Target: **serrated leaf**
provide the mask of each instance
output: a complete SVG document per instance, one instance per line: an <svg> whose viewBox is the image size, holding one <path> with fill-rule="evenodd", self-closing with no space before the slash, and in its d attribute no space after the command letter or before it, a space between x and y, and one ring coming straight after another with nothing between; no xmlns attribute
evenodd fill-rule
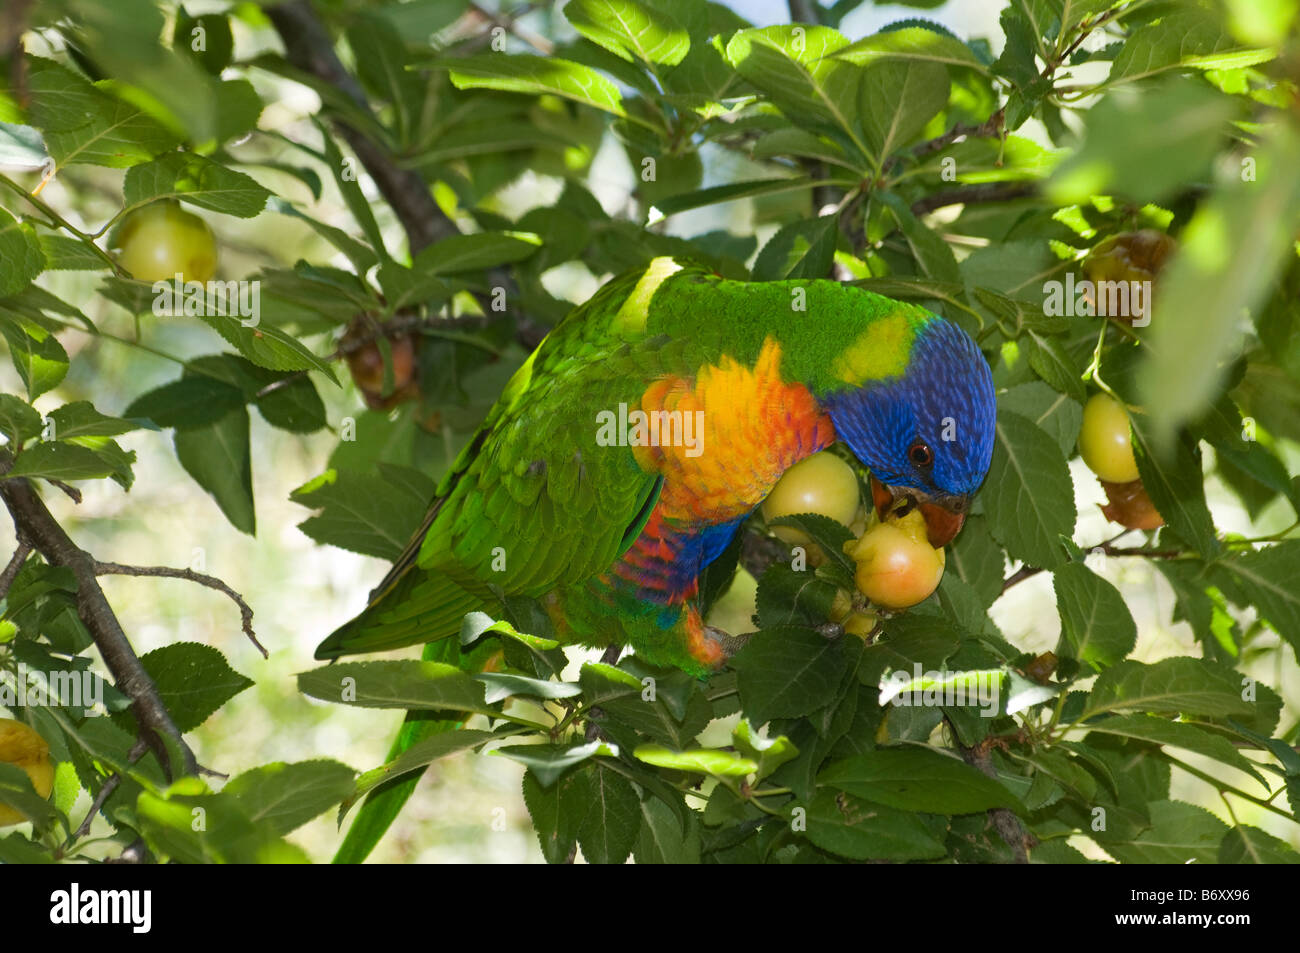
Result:
<svg viewBox="0 0 1300 953"><path fill-rule="evenodd" d="M604 76L589 67L562 58L527 55L504 56L494 53L439 59L433 65L450 69L451 82L459 89L483 88L530 94L550 94L573 100L620 117L627 116L617 86Z"/></svg>
<svg viewBox="0 0 1300 953"><path fill-rule="evenodd" d="M412 527L420 525L431 498L433 487L430 481L425 488L394 478L406 468L394 468L369 474L332 469L291 492L290 500L320 512L299 524L299 529L316 541L385 559L397 558L409 541Z"/></svg>
<svg viewBox="0 0 1300 953"><path fill-rule="evenodd" d="M561 745L551 744L503 746L492 750L492 754L507 757L526 766L542 787L549 787L571 767L596 757L618 757L619 747L600 741L593 741L588 743Z"/></svg>
<svg viewBox="0 0 1300 953"><path fill-rule="evenodd" d="M753 273L755 280L771 281L798 278L822 279L828 276L832 264L838 230L837 216L830 215L819 218L797 221L783 226L764 246L755 262Z"/></svg>
<svg viewBox="0 0 1300 953"><path fill-rule="evenodd" d="M1127 605L1117 589L1081 563L1071 562L1056 569L1053 582L1058 612L1061 619L1061 640L1056 653L1076 658L1098 671L1125 659L1136 643L1137 629Z"/></svg>
<svg viewBox="0 0 1300 953"><path fill-rule="evenodd" d="M159 695L180 731L187 732L196 728L230 699L253 685L253 681L233 670L221 652L211 646L190 642L176 642L142 655L140 660L155 682Z"/></svg>
<svg viewBox="0 0 1300 953"><path fill-rule="evenodd" d="M950 84L947 68L939 63L914 59L877 61L863 71L858 102L867 141L877 159L881 162L918 136L926 126L947 104Z"/></svg>
<svg viewBox="0 0 1300 953"><path fill-rule="evenodd" d="M1296 650L1300 652L1300 597L1295 582L1300 576L1300 540L1287 540L1252 552L1238 552L1227 555L1214 562L1213 577L1236 604L1255 607Z"/></svg>
<svg viewBox="0 0 1300 953"><path fill-rule="evenodd" d="M499 713L484 701L484 685L454 666L430 661L395 660L387 661L341 663L297 674L298 689L304 694L330 702L368 708L395 708L462 711L488 714L499 717Z"/></svg>
<svg viewBox="0 0 1300 953"><path fill-rule="evenodd" d="M0 429L11 445L20 445L39 434L42 428L42 416L30 404L13 395L0 393Z"/></svg>
<svg viewBox="0 0 1300 953"><path fill-rule="evenodd" d="M946 814L969 814L1003 806L1025 814L1025 808L1007 788L956 758L920 748L878 748L872 752L838 760L819 773L817 782L866 800L902 810Z"/></svg>
<svg viewBox="0 0 1300 953"><path fill-rule="evenodd" d="M1225 824L1205 809L1179 801L1158 801L1150 804L1151 827L1126 843L1107 840L1104 844L1106 851L1122 863L1162 864L1217 863L1220 844L1228 830Z"/></svg>
<svg viewBox="0 0 1300 953"><path fill-rule="evenodd" d="M422 769L435 761L499 737L491 732L469 729L439 732L415 743L395 758L380 766L364 773L356 779L355 789L349 800L357 800L379 785L413 771Z"/></svg>
<svg viewBox="0 0 1300 953"><path fill-rule="evenodd" d="M278 762L261 765L235 777L223 789L222 793L233 796L253 823L266 822L277 835L287 834L346 798L353 791L355 771L339 762L328 760L314 760L289 764Z"/></svg>
<svg viewBox="0 0 1300 953"><path fill-rule="evenodd" d="M243 218L253 217L262 211L271 193L250 177L214 161L192 153L171 152L147 163L137 164L128 170L123 181L124 200L128 208L141 206L155 200L175 198L208 210Z"/></svg>
<svg viewBox="0 0 1300 953"><path fill-rule="evenodd" d="M841 675L842 653L839 644L808 628L798 627L769 628L754 635L731 661L738 674L738 684L743 710L753 725L761 725L774 718L800 717L828 704L832 699Z"/></svg>
<svg viewBox="0 0 1300 953"><path fill-rule="evenodd" d="M1242 698L1243 686L1242 677L1200 659L1188 657L1172 657L1150 665L1131 660L1121 662L1105 670L1097 679L1089 696L1084 717L1115 710L1133 710L1218 717L1250 715L1254 706Z"/></svg>
<svg viewBox="0 0 1300 953"><path fill-rule="evenodd" d="M820 788L807 810L807 835L812 842L823 849L850 859L892 861L921 860L943 856L945 851L942 841L920 816L869 802L832 788Z"/></svg>
<svg viewBox="0 0 1300 953"><path fill-rule="evenodd" d="M68 355L59 341L50 331L36 323L8 313L0 302L0 330L9 345L10 357L32 400L61 383L67 373L69 364Z"/></svg>
<svg viewBox="0 0 1300 953"><path fill-rule="evenodd" d="M485 232L471 235L451 236L425 248L413 260L413 269L422 275L434 276L494 267L526 259L540 250L541 240L537 235L526 232Z"/></svg>
<svg viewBox="0 0 1300 953"><path fill-rule="evenodd" d="M1202 555L1212 558L1220 548L1206 500L1199 449L1191 437L1177 437L1168 454L1160 454L1155 444L1151 418L1141 414L1133 414L1130 418L1134 454L1143 486L1155 507L1170 528Z"/></svg>
<svg viewBox="0 0 1300 953"><path fill-rule="evenodd" d="M1219 864L1300 864L1300 855L1287 843L1253 826L1240 825L1228 831L1219 846L1218 859Z"/></svg>
<svg viewBox="0 0 1300 953"><path fill-rule="evenodd" d="M178 460L194 480L213 497L231 524L242 532L254 535L256 530L252 484L248 412L241 406L230 411L213 423L200 427L176 431L173 438Z"/></svg>
<svg viewBox="0 0 1300 953"><path fill-rule="evenodd" d="M41 243L34 229L30 224L19 222L8 212L0 208L0 297L6 297L20 291L45 269L46 262Z"/></svg>
<svg viewBox="0 0 1300 953"><path fill-rule="evenodd" d="M637 838L640 819L640 801L630 782L605 765L597 763L588 775L587 794L589 801L588 812L578 832L578 839L584 856L590 863L607 864L621 864L627 859Z"/></svg>
<svg viewBox="0 0 1300 953"><path fill-rule="evenodd" d="M112 476L118 469L111 460L88 448L76 445L56 442L42 442L29 447L21 454L11 470L6 475L10 477L38 477L49 480L72 480L97 479Z"/></svg>
<svg viewBox="0 0 1300 953"><path fill-rule="evenodd" d="M1059 541L1061 536L1072 537L1076 517L1073 486L1065 459L1053 438L1020 415L1005 409L998 409L995 446L989 471L981 497L993 537L1003 544L1008 554L1033 566L1051 568L1062 563L1064 553Z"/></svg>
<svg viewBox="0 0 1300 953"><path fill-rule="evenodd" d="M564 7L564 15L584 37L629 62L639 60L648 64L671 66L681 63L691 47L689 34L666 11L630 0L572 0Z"/></svg>
<svg viewBox="0 0 1300 953"><path fill-rule="evenodd" d="M1159 745L1167 745L1188 750L1231 766L1253 776L1263 784L1263 779L1252 763L1227 739L1191 725L1146 714L1134 714L1111 717L1087 724L1089 731L1152 742Z"/></svg>

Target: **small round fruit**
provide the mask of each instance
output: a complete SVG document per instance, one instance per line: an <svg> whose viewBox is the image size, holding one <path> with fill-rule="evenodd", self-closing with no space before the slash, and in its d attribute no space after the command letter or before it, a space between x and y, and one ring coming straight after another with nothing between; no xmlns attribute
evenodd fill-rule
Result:
<svg viewBox="0 0 1300 953"><path fill-rule="evenodd" d="M375 333L372 324L354 318L339 344L345 351L350 372L368 407L377 410L388 410L419 395L419 387L415 338L407 333L388 339L392 366L392 392L385 396L383 390L385 371L384 358L377 344L370 338ZM350 347L352 342L365 341L356 347Z"/></svg>
<svg viewBox="0 0 1300 953"><path fill-rule="evenodd" d="M1165 524L1163 518L1156 509L1140 480L1124 483L1115 483L1102 480L1101 484L1108 497L1108 503L1100 508L1108 520L1130 529L1153 530Z"/></svg>
<svg viewBox="0 0 1300 953"><path fill-rule="evenodd" d="M54 765L50 758L48 745L39 734L23 723L10 719L0 719L0 763L10 763L22 769L28 776L39 797L48 798L53 789L54 779ZM0 805L0 827L22 823L28 819L22 813L6 805Z"/></svg>
<svg viewBox="0 0 1300 953"><path fill-rule="evenodd" d="M1099 393L1089 399L1084 408L1078 446L1080 454L1086 465L1103 481L1115 483L1129 483L1140 478L1132 448L1128 416L1121 404L1107 394Z"/></svg>
<svg viewBox="0 0 1300 953"><path fill-rule="evenodd" d="M858 540L845 545L845 550L856 563L855 581L860 591L874 604L888 609L904 609L918 604L934 592L942 577L946 560L944 550L931 547L927 539L925 522L919 511L913 510L903 516L890 518L874 527Z"/></svg>
<svg viewBox="0 0 1300 953"><path fill-rule="evenodd" d="M819 514L847 526L852 522L859 509L860 497L857 477L850 466L833 453L823 451L811 455L787 469L762 504L762 516L769 522L784 516L809 513ZM784 526L771 529L777 537L792 545L807 545L810 541L806 534L793 527Z"/></svg>
<svg viewBox="0 0 1300 953"><path fill-rule="evenodd" d="M875 613L863 610L864 611L854 611L841 621L840 624L846 634L850 634L866 640L875 629L879 619Z"/></svg>
<svg viewBox="0 0 1300 953"><path fill-rule="evenodd" d="M171 281L179 272L185 281L207 282L216 274L218 251L213 232L203 219L183 209L174 201L161 201L131 212L124 220L117 234L117 243L121 250L117 261L135 278L144 282Z"/></svg>

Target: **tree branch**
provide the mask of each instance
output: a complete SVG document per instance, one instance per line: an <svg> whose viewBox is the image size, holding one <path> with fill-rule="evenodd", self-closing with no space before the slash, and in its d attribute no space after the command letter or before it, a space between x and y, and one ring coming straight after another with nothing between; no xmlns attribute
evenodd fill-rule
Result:
<svg viewBox="0 0 1300 953"><path fill-rule="evenodd" d="M1028 850L1038 842L1025 828L1014 812L1006 808L994 808L987 812L1000 836L1012 850L1017 864L1028 864ZM997 780L997 773L992 761L986 742L970 747L962 745L958 739L956 730L949 720L949 726L953 733L954 739L964 760L990 778Z"/></svg>
<svg viewBox="0 0 1300 953"><path fill-rule="evenodd" d="M401 223L407 235L412 256L438 240L459 234L457 227L438 207L427 184L417 172L399 167L382 148L347 123L335 118L332 123L354 152ZM337 57L331 37L316 16L308 0L289 0L264 9L280 36L289 63L339 89L365 111L370 108L361 87Z"/></svg>
<svg viewBox="0 0 1300 953"><path fill-rule="evenodd" d="M1035 184L1024 182L1001 182L974 185L932 194L913 203L911 207L912 212L919 216L943 207L961 204L987 203L1012 200L1033 195L1037 190Z"/></svg>
<svg viewBox="0 0 1300 953"><path fill-rule="evenodd" d="M198 771L197 761L171 717L152 679L141 663L97 581L94 558L75 544L49 511L28 480L21 478L0 479L0 494L11 516L19 539L27 538L49 564L71 569L77 582L76 604L79 617L90 633L118 689L131 699L131 709L144 739L172 779L182 774L195 775ZM171 764L163 737L170 738L184 761L178 770ZM8 472L12 463L0 460L0 473Z"/></svg>
<svg viewBox="0 0 1300 953"><path fill-rule="evenodd" d="M252 625L253 611L240 594L219 578L191 570L166 567L140 567L93 560L95 575L117 575L162 577L184 579L223 593L235 603L240 611L243 630L253 644L262 654L264 658L269 658L269 653L257 638Z"/></svg>

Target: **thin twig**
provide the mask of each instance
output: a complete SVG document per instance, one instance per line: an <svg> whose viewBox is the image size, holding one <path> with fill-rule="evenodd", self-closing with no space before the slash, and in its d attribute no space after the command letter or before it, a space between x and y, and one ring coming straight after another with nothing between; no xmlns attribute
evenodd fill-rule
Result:
<svg viewBox="0 0 1300 953"><path fill-rule="evenodd" d="M222 580L216 577L188 569L155 566L149 567L134 566L93 560L94 571L97 576L110 575L122 575L144 577L160 577L184 579L223 593L236 603L240 611L243 631L264 657L269 657L269 652L257 639L252 623L254 613L243 597Z"/></svg>
<svg viewBox="0 0 1300 953"><path fill-rule="evenodd" d="M61 491L75 503L80 504L84 500L80 490L60 480L46 477L42 477L49 483Z"/></svg>
<svg viewBox="0 0 1300 953"><path fill-rule="evenodd" d="M79 617L90 633L119 690L131 699L131 709L143 736L171 778L198 773L198 763L162 700L155 683L140 661L96 579L94 558L75 544L50 512L27 478L0 479L0 495L13 520L16 534L30 539L34 548L51 565L71 569L77 582L76 604ZM172 765L164 738L170 738L182 758L182 765ZM0 476L12 467L12 460L0 460Z"/></svg>
<svg viewBox="0 0 1300 953"><path fill-rule="evenodd" d="M0 599L5 598L15 579L33 549L32 544L23 533L19 531L17 541L17 546L13 555L0 576Z"/></svg>
<svg viewBox="0 0 1300 953"><path fill-rule="evenodd" d="M912 154L918 159L937 152L958 141L970 138L981 138L1000 137L1003 129L1005 110L999 109L980 125L960 123L944 134L919 144L912 149Z"/></svg>
<svg viewBox="0 0 1300 953"><path fill-rule="evenodd" d="M122 775L117 771L107 779L96 796L87 815L80 826L70 836L66 846L70 847L75 841L89 833L94 818L102 808L108 799L121 783ZM127 764L135 764L149 748L141 737L128 752Z"/></svg>
<svg viewBox="0 0 1300 953"><path fill-rule="evenodd" d="M1012 849L1016 864L1027 864L1029 851L1038 841L1028 832L1014 812L1006 808L989 809L988 814L994 826L1004 841ZM956 743L964 760L990 778L997 780L997 772L992 762L987 739L982 743L969 747L961 744L954 726L948 721Z"/></svg>

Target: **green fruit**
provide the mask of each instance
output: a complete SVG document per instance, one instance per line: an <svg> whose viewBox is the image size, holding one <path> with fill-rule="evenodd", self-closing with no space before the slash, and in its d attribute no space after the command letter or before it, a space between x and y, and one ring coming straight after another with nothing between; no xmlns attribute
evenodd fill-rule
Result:
<svg viewBox="0 0 1300 953"><path fill-rule="evenodd" d="M1080 454L1085 463L1101 480L1112 483L1130 483L1140 478L1131 443L1129 419L1122 405L1108 394L1100 393L1090 398L1084 408L1078 446Z"/></svg>
<svg viewBox="0 0 1300 953"><path fill-rule="evenodd" d="M135 278L145 282L170 281L179 273L185 281L207 282L216 275L218 252L213 232L203 219L183 209L175 202L164 201L155 203L130 213L125 219L117 234L117 243L121 250L117 262Z"/></svg>

